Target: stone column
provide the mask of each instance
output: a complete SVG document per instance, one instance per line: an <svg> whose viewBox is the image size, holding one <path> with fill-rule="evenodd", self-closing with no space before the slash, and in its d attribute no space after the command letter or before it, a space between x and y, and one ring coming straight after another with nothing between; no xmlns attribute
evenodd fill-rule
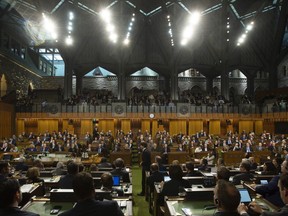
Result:
<svg viewBox="0 0 288 216"><path fill-rule="evenodd" d="M83 83L83 76L81 75L77 75L76 78L76 94L81 95L82 91Z"/></svg>
<svg viewBox="0 0 288 216"><path fill-rule="evenodd" d="M66 99L72 96L72 83L73 71L73 67L71 63L67 62L67 64L65 61L65 68L64 85L64 99Z"/></svg>

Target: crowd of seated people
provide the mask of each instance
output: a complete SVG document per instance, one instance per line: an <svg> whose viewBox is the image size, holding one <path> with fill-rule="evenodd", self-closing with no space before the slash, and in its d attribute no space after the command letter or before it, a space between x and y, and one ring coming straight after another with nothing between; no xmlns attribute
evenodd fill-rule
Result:
<svg viewBox="0 0 288 216"><path fill-rule="evenodd" d="M138 89L133 92L133 93L127 100L127 105L132 106L139 106L137 105L146 106L174 106L174 104L171 100L171 98L169 94L167 92L163 91L160 92L156 90L148 90Z"/></svg>

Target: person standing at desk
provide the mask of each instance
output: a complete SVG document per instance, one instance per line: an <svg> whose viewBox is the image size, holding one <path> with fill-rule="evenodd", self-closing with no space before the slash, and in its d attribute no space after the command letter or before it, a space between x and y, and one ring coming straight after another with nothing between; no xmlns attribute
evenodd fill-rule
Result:
<svg viewBox="0 0 288 216"><path fill-rule="evenodd" d="M281 208L281 210L277 212L263 211L263 209L255 202L253 202L249 204L249 208L253 211L259 214L261 214L261 216L287 216L288 214L288 174L286 173L280 176L278 183L280 194L282 200L285 204L285 206ZM238 212L239 212L241 216L249 216L248 212L247 214L248 208L244 204L240 204L238 208Z"/></svg>
<svg viewBox="0 0 288 216"><path fill-rule="evenodd" d="M140 196L144 196L145 194L145 172L150 170L151 158L151 154L149 150L147 148L147 144L146 142L142 142L140 148L141 146L142 154L142 160L141 164L142 168L142 191L139 193L137 194Z"/></svg>
<svg viewBox="0 0 288 216"><path fill-rule="evenodd" d="M237 188L231 183L224 180L218 180L217 184L214 190L214 203L217 208L217 212L212 216L238 216L240 215L237 210L238 207L240 203L240 194Z"/></svg>
<svg viewBox="0 0 288 216"><path fill-rule="evenodd" d="M89 216L95 215L100 216L124 216L116 201L96 201L94 197L95 197L95 193L94 182L92 177L89 173L82 172L74 176L73 183L73 190L77 200L75 207L65 212L60 214L59 216L78 216L82 215Z"/></svg>
<svg viewBox="0 0 288 216"><path fill-rule="evenodd" d="M39 216L39 214L31 213L33 212L21 211L18 207L19 204L22 200L22 195L18 181L15 179L7 179L1 182L0 183L0 200L1 198L0 207L0 215L11 216Z"/></svg>

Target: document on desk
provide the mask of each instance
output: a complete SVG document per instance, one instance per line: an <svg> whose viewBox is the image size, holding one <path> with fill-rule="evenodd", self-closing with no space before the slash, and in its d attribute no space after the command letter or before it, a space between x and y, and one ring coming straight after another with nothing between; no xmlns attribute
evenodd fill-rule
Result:
<svg viewBox="0 0 288 216"><path fill-rule="evenodd" d="M177 201L172 201L174 202L170 202L170 205L167 205L170 213L171 215L172 216L180 216L183 214L176 212L176 211L174 207L175 204L179 204L178 203Z"/></svg>
<svg viewBox="0 0 288 216"><path fill-rule="evenodd" d="M32 188L33 190L34 185L32 184L26 184L22 185L20 189L22 193L27 193L31 192Z"/></svg>

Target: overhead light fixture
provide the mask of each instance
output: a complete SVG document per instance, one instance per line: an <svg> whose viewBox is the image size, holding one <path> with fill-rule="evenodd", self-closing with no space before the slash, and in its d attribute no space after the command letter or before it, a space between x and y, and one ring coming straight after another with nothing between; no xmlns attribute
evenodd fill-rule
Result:
<svg viewBox="0 0 288 216"><path fill-rule="evenodd" d="M65 41L67 45L72 45L73 43L73 38L72 40L71 36L68 36Z"/></svg>

